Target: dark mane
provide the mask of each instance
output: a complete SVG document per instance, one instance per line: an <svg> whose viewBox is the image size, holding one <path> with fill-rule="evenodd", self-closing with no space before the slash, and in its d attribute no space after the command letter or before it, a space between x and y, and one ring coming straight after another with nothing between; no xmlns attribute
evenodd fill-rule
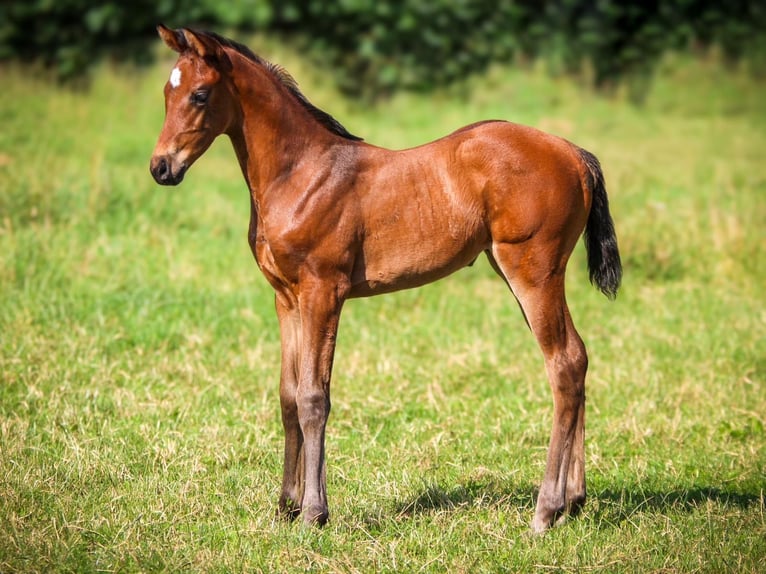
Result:
<svg viewBox="0 0 766 574"><path fill-rule="evenodd" d="M256 54L244 44L231 40L213 32L203 32L195 31L195 33L207 36L221 45L232 49L252 61L263 67L281 83L288 91L317 121L334 134L350 140L359 141L363 138L350 134L337 120L327 113L313 105L301 92L296 81L283 67L267 61Z"/></svg>

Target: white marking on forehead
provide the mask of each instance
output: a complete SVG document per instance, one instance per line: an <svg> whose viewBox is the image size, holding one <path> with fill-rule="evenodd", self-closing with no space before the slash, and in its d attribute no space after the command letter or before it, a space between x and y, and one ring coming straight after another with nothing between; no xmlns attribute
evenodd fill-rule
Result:
<svg viewBox="0 0 766 574"><path fill-rule="evenodd" d="M175 67L172 71L170 75L170 79L169 80L172 87L175 88L180 85L181 77L181 72L179 68Z"/></svg>

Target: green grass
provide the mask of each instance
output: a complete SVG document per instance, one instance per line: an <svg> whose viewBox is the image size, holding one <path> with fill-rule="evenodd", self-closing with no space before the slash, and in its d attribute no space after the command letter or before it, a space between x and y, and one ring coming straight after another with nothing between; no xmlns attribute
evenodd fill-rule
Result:
<svg viewBox="0 0 766 574"><path fill-rule="evenodd" d="M148 160L163 120L162 86L172 63L168 60L143 73L104 67L88 93L60 90L15 68L3 68L0 113L0 572L314 571L321 572L758 572L766 558L766 165L765 85L713 62L668 59L643 107L600 97L538 71L498 69L462 88L425 96L402 95L371 110L343 100L292 52L269 41L253 46L292 71L310 99L371 142L398 148L416 145L480 118L507 118L558 133L597 153L604 167L625 267L625 284L615 304L588 285L583 250L579 245L569 267L568 296L574 319L589 349L586 464L590 498L582 516L541 537L528 536L537 484L542 475L552 409L540 354L512 298L484 261L432 286L347 304L340 330L328 441L331 523L321 531L276 519L282 457L277 385L280 347L271 291L252 260L247 243L248 196L228 141L220 141L196 164L180 188L159 188L148 174Z"/></svg>

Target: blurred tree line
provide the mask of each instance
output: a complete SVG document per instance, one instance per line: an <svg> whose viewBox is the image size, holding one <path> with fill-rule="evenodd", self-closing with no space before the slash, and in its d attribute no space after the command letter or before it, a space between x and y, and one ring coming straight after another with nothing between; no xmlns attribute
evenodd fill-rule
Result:
<svg viewBox="0 0 766 574"><path fill-rule="evenodd" d="M545 60L555 72L581 74L587 68L589 79L600 88L648 78L662 54L670 50L703 51L716 45L730 61L751 60L753 69L762 73L766 58L766 4L761 0L390 0L126 0L4 0L0 5L0 59L34 60L54 69L60 78L72 78L84 73L99 56L148 62L156 44L155 26L159 21L171 26L194 26L226 32L261 30L284 35L333 72L340 89L351 95L374 98L402 89L424 90L449 83L479 71L494 62Z"/></svg>

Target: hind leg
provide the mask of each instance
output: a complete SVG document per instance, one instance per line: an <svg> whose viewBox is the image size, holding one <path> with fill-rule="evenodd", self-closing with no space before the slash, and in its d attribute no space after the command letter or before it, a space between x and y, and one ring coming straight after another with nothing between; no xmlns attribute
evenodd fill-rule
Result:
<svg viewBox="0 0 766 574"><path fill-rule="evenodd" d="M584 410L585 402L584 381L587 368L587 357L584 345L573 325L564 294L564 270L567 258L543 256L546 252L541 250L536 253L528 246L509 244L494 244L490 259L511 288L543 353L547 375L553 396L554 415L545 473L538 497L536 510L532 525L533 531L540 532L551 526L568 511L577 512L585 502L584 445Z"/></svg>

